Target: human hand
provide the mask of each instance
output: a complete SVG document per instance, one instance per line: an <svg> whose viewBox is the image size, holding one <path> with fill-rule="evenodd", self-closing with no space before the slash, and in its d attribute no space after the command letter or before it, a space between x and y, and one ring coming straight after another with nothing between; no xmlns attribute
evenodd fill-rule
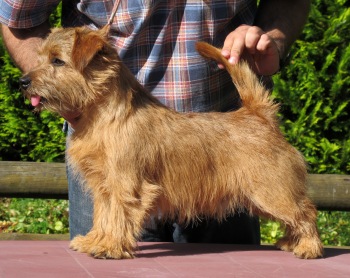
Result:
<svg viewBox="0 0 350 278"><path fill-rule="evenodd" d="M267 75L267 76L275 74L280 69L280 56L278 47L274 39L257 26L241 25L232 32L226 37L222 51L222 55L228 59L231 64L236 64L241 58L247 61L255 72L260 75Z"/></svg>

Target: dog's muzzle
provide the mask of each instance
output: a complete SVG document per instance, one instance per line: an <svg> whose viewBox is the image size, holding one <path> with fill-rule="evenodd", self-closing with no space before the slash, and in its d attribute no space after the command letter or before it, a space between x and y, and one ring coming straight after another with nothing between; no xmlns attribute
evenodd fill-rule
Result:
<svg viewBox="0 0 350 278"><path fill-rule="evenodd" d="M31 102L32 106L37 107L41 107L39 106L43 105L46 100L46 99L38 95L29 93L28 90L28 89L31 85L32 81L29 75L25 75L19 79L19 83L22 90Z"/></svg>

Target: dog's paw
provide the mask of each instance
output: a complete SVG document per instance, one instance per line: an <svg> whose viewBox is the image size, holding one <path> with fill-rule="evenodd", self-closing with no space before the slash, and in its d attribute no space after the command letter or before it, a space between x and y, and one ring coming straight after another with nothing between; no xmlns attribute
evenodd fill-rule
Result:
<svg viewBox="0 0 350 278"><path fill-rule="evenodd" d="M104 237L102 238L97 236L92 232L91 232L85 236L77 236L71 241L70 246L71 249L79 252L86 253L90 254L92 257L100 259L129 259L134 257L133 254L132 249L125 248L121 248L121 244L112 237Z"/></svg>
<svg viewBox="0 0 350 278"><path fill-rule="evenodd" d="M132 252L128 251L121 250L121 249L115 246L110 246L110 244L107 245L109 246L105 246L101 241L100 243L92 248L90 252L90 255L98 259L131 259L134 257Z"/></svg>
<svg viewBox="0 0 350 278"><path fill-rule="evenodd" d="M284 237L279 240L278 241L275 245L278 248L284 251L291 252L294 250L296 244L293 242L287 237Z"/></svg>
<svg viewBox="0 0 350 278"><path fill-rule="evenodd" d="M303 259L314 259L318 258L323 257L323 247L321 241L317 238L302 238L294 249L293 252L296 257Z"/></svg>
<svg viewBox="0 0 350 278"><path fill-rule="evenodd" d="M91 244L88 243L90 242L89 238L90 237L84 236L79 235L75 237L71 241L69 247L70 249L83 253L89 253L89 252L91 248Z"/></svg>
<svg viewBox="0 0 350 278"><path fill-rule="evenodd" d="M303 237L298 240L295 237L293 241L292 239L288 237L284 237L276 243L276 247L284 251L291 252L297 257L303 259L313 259L321 257L323 257L323 249L322 244L318 237L312 238L307 238Z"/></svg>

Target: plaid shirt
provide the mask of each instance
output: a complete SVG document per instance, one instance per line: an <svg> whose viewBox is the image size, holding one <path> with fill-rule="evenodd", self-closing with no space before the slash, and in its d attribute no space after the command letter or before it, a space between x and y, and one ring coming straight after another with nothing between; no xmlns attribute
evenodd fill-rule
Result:
<svg viewBox="0 0 350 278"><path fill-rule="evenodd" d="M227 35L239 25L253 23L256 10L256 1L250 0L215 0L211 1L189 0L155 0L151 1L129 0L121 0L112 28L112 35L120 57L142 84L151 91L153 95L166 105L178 111L184 112L193 111L199 112L208 111L227 111L233 109L237 104L237 96L230 77L225 70L220 70L214 62L207 61L200 57L195 48L195 42L200 41L206 41L221 48ZM46 20L59 1L0 0L0 22L14 28L28 28L38 25ZM79 1L64 0L62 8L62 23L64 27L86 24L96 27L102 26L106 24L113 6L113 1Z"/></svg>

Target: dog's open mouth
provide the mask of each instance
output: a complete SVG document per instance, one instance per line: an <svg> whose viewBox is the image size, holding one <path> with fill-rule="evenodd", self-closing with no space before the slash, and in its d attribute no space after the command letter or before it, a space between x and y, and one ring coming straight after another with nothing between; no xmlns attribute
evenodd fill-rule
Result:
<svg viewBox="0 0 350 278"><path fill-rule="evenodd" d="M45 103L46 99L40 96L36 95L32 95L30 98L31 104L32 106L37 108L38 107L41 105L43 105Z"/></svg>

